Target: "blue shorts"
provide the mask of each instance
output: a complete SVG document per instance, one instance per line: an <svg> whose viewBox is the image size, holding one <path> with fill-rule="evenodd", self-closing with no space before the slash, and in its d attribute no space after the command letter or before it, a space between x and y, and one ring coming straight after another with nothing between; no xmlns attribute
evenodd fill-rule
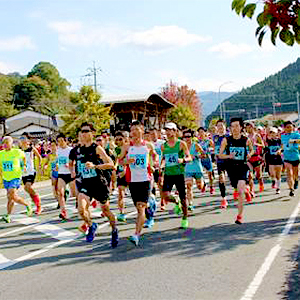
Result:
<svg viewBox="0 0 300 300"><path fill-rule="evenodd" d="M19 189L21 185L21 179L19 178L15 178L17 179L14 179L10 181L3 180L3 182L4 188L8 190L9 189Z"/></svg>
<svg viewBox="0 0 300 300"><path fill-rule="evenodd" d="M212 172L213 171L213 167L211 158L209 157L201 159L201 163L204 168L209 172Z"/></svg>
<svg viewBox="0 0 300 300"><path fill-rule="evenodd" d="M58 179L58 171L53 170L51 173L51 178L56 179Z"/></svg>

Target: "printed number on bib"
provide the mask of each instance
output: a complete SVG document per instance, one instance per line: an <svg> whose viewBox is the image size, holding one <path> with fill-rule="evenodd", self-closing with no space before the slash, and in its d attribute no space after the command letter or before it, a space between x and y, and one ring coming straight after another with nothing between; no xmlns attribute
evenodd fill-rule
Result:
<svg viewBox="0 0 300 300"><path fill-rule="evenodd" d="M234 153L234 159L237 160L244 160L245 154L245 148L241 147L230 147L230 153Z"/></svg>
<svg viewBox="0 0 300 300"><path fill-rule="evenodd" d="M88 169L86 168L84 163L78 162L78 170L81 175L83 179L95 177L97 177L97 173L95 169Z"/></svg>
<svg viewBox="0 0 300 300"><path fill-rule="evenodd" d="M271 156L272 155L276 155L276 152L281 148L278 146L269 146Z"/></svg>
<svg viewBox="0 0 300 300"><path fill-rule="evenodd" d="M134 154L136 155L132 155L132 158L136 159L134 160L136 161L132 164L133 168L137 168L146 169L146 155L144 154Z"/></svg>
<svg viewBox="0 0 300 300"><path fill-rule="evenodd" d="M174 166L178 164L178 157L179 159L178 153L174 153L170 154L165 154L166 166Z"/></svg>
<svg viewBox="0 0 300 300"><path fill-rule="evenodd" d="M63 165L67 164L67 157L59 157L58 162L59 160L59 165Z"/></svg>
<svg viewBox="0 0 300 300"><path fill-rule="evenodd" d="M13 169L13 163L10 161L6 161L2 163L3 169L5 171L12 171Z"/></svg>

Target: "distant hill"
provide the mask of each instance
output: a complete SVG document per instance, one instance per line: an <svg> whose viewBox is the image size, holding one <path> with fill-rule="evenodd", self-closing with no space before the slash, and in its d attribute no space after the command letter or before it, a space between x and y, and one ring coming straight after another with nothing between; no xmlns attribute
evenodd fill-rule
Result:
<svg viewBox="0 0 300 300"><path fill-rule="evenodd" d="M297 111L297 92L300 92L300 59L299 57L295 63L290 64L279 72L266 78L262 81L233 95L222 102L225 107L225 114L227 123L231 117L241 117L244 119L249 119L260 118L267 114L289 112ZM218 117L220 114L220 104L207 118L205 122L209 122L214 117Z"/></svg>
<svg viewBox="0 0 300 300"><path fill-rule="evenodd" d="M204 92L199 92L198 95L200 99L203 106L203 117L204 119L217 109L218 106L223 100L228 98L234 94L233 92L220 92L220 96L218 92L208 91L202 91Z"/></svg>

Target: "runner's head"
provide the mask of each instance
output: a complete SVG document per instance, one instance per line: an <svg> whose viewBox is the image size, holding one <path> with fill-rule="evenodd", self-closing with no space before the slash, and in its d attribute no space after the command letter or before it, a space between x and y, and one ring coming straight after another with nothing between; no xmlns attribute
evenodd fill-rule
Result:
<svg viewBox="0 0 300 300"><path fill-rule="evenodd" d="M278 131L277 128L273 127L271 127L269 131L269 135L271 139L273 139L277 138Z"/></svg>
<svg viewBox="0 0 300 300"><path fill-rule="evenodd" d="M285 133L292 133L294 130L294 124L290 121L286 121L284 124L284 129Z"/></svg>
<svg viewBox="0 0 300 300"><path fill-rule="evenodd" d="M57 144L55 140L51 140L51 151L52 153L56 153L57 149Z"/></svg>
<svg viewBox="0 0 300 300"><path fill-rule="evenodd" d="M130 132L130 134L131 138L136 139L142 138L144 133L144 127L142 123L140 121L136 120L131 123Z"/></svg>
<svg viewBox="0 0 300 300"><path fill-rule="evenodd" d="M152 141L155 142L157 141L158 137L158 133L157 129L153 127L153 128L150 129L150 136Z"/></svg>
<svg viewBox="0 0 300 300"><path fill-rule="evenodd" d="M242 131L244 124L242 118L231 118L230 122L230 126L231 132L233 135L239 135Z"/></svg>
<svg viewBox="0 0 300 300"><path fill-rule="evenodd" d="M119 147L123 146L124 142L124 136L122 132L120 131L118 131L115 136L115 142L118 147Z"/></svg>
<svg viewBox="0 0 300 300"><path fill-rule="evenodd" d="M66 136L62 133L61 133L59 134L58 134L57 138L56 138L58 146L62 148L68 147L67 146L67 140Z"/></svg>
<svg viewBox="0 0 300 300"><path fill-rule="evenodd" d="M183 134L183 139L187 142L191 142L192 140L193 135L194 137L194 131L190 130L192 129L188 129L184 131Z"/></svg>
<svg viewBox="0 0 300 300"><path fill-rule="evenodd" d="M10 136L6 136L2 139L2 143L5 150L10 150L12 148L13 144L13 138Z"/></svg>
<svg viewBox="0 0 300 300"><path fill-rule="evenodd" d="M255 127L253 123L252 122L249 122L245 123L245 128L247 133L249 134L253 134L255 130Z"/></svg>
<svg viewBox="0 0 300 300"><path fill-rule="evenodd" d="M220 135L224 135L226 132L226 128L225 121L223 119L219 119L216 124L217 132Z"/></svg>
<svg viewBox="0 0 300 300"><path fill-rule="evenodd" d="M80 138L82 143L89 143L93 141L93 136L95 131L94 127L92 123L85 122L81 124L80 129Z"/></svg>
<svg viewBox="0 0 300 300"><path fill-rule="evenodd" d="M20 137L20 143L21 147L27 147L29 146L31 141L31 137L30 137L29 133L25 132L24 131Z"/></svg>
<svg viewBox="0 0 300 300"><path fill-rule="evenodd" d="M206 133L206 129L203 127L199 127L197 131L198 131L198 134L200 138L205 138L207 136Z"/></svg>
<svg viewBox="0 0 300 300"><path fill-rule="evenodd" d="M177 125L174 123L172 122L168 122L170 123L166 123L165 127L166 135L169 140L169 138L173 138L177 137Z"/></svg>

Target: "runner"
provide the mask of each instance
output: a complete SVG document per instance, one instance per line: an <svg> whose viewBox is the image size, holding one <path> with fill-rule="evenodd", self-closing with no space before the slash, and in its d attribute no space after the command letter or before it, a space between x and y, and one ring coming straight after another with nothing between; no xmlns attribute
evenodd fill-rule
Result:
<svg viewBox="0 0 300 300"><path fill-rule="evenodd" d="M118 131L120 132L117 132L115 137L116 149L115 149L117 157L115 168L116 168L117 183L118 193L118 205L119 213L117 217L118 221L125 222L126 222L125 202L124 199L125 195L125 191L128 186L128 182L126 180L125 174L126 166L124 166L124 161L127 151L128 147L129 146L125 144L125 138L122 132Z"/></svg>
<svg viewBox="0 0 300 300"><path fill-rule="evenodd" d="M36 172L34 164L34 157L37 157L38 163L38 169L41 174L41 158L40 154L34 146L33 147L30 139L30 135L26 132L23 132L20 138L20 146L21 150L23 150L26 156L26 172L25 169L22 177L22 181L24 185L24 189L30 196L36 207L35 215L40 215L41 213L41 201L39 196L36 191L32 187L36 177Z"/></svg>
<svg viewBox="0 0 300 300"><path fill-rule="evenodd" d="M162 187L161 182L159 179L159 166L161 165L162 159L161 146L166 142L163 140L158 138L159 135L157 129L153 128L150 129L150 134L151 140L154 145L155 152L157 153L158 157L158 164L154 165L154 170L155 168L153 175L155 185L156 183L159 190L161 201L160 206L162 211L166 210L165 209L165 204L162 195ZM156 196L156 192L155 187L154 185L152 193Z"/></svg>
<svg viewBox="0 0 300 300"><path fill-rule="evenodd" d="M247 165L247 161L254 153L252 144L251 140L246 137L242 135L243 123L242 118L232 118L230 122L231 130L232 135L227 137L223 138L220 149L219 156L222 159L228 159L227 164L227 172L230 178L231 184L234 188L238 190L239 195L238 202L238 214L235 221L236 224L242 224L243 214L243 204L245 197L247 191L246 186L247 177L249 169ZM247 155L247 146L250 152Z"/></svg>
<svg viewBox="0 0 300 300"><path fill-rule="evenodd" d="M108 156L103 148L93 142L93 133L96 131L91 123L84 122L80 128L81 134L80 138L81 146L77 148L77 151L72 152L70 160L75 162L76 167L81 179L80 185L78 187L78 211L84 222L80 227L83 232L88 227L88 232L86 236L86 241L91 243L94 239L98 225L94 221L93 223L89 209L91 199L93 198L100 202L102 211L109 221L112 228L111 239L111 245L113 249L118 246L118 230L116 226L116 220L114 215L109 208L109 187L105 176L103 175L102 170L112 169L114 165L110 157ZM71 172L74 173L74 165L70 165Z"/></svg>
<svg viewBox="0 0 300 300"><path fill-rule="evenodd" d="M57 144L55 140L52 140L51 143L51 153L49 154L48 155L47 159L44 165L44 172L47 170L49 163L51 167L50 176L52 185L53 193L54 196L57 200L58 202L58 190L57 192L58 184L58 173L57 169L58 165L57 156ZM59 202L58 204L58 210L59 208Z"/></svg>
<svg viewBox="0 0 300 300"><path fill-rule="evenodd" d="M192 156L192 161L186 163L185 168L185 182L187 190L188 210L194 210L193 201L193 179L196 179L196 184L199 190L202 190L204 186L204 182L203 169L201 163L201 154L203 154L203 150L200 145L192 140L194 136L194 132L190 129L183 132L183 139L186 143L191 156Z"/></svg>
<svg viewBox="0 0 300 300"><path fill-rule="evenodd" d="M213 168L211 156L210 148L214 148L213 141L207 136L205 128L201 127L198 130L198 142L202 148L204 152L203 157L202 155L201 162L202 166L206 169L209 179L210 190L210 194L213 195L215 191L214 187L213 186L213 177L214 179L213 172ZM205 191L205 187L204 186L203 191Z"/></svg>
<svg viewBox="0 0 300 300"><path fill-rule="evenodd" d="M294 190L298 188L298 177L299 161L300 157L298 144L300 143L300 134L294 131L294 124L290 121L284 122L284 132L281 136L282 146L283 152L284 166L286 170L287 176L287 180L290 191L289 195L294 197Z"/></svg>
<svg viewBox="0 0 300 300"><path fill-rule="evenodd" d="M58 185L57 187L60 211L59 217L64 221L68 219L66 208L66 202L65 195L66 185L70 183L70 187L72 192L72 196L75 196L76 192L75 191L75 185L74 178L72 178L69 168L69 155L72 148L67 145L67 140L65 134L59 134L57 137L58 148L57 152L58 166Z"/></svg>
<svg viewBox="0 0 300 300"><path fill-rule="evenodd" d="M26 207L27 215L30 216L32 215L32 209L30 203L28 203L21 197L17 195L17 191L21 185L22 170L21 161L24 167L24 171L26 171L26 158L25 154L22 150L18 149L12 148L13 144L13 139L9 136L5 136L2 141L4 149L0 151L0 169L4 187L6 189L8 202L7 203L7 214L1 218L7 223L11 223L11 216L14 207L14 203L18 203Z"/></svg>
<svg viewBox="0 0 300 300"><path fill-rule="evenodd" d="M261 193L264 189L264 184L262 175L263 165L264 161L262 155L265 144L260 134L256 132L255 131L254 125L252 123L248 122L247 124L246 122L246 131L248 135L248 137L252 142L254 153L250 158L248 162L249 164L250 169L249 176L249 182L251 197L255 197L254 186L254 177L253 173L255 173L258 180L259 186L259 190Z"/></svg>
<svg viewBox="0 0 300 300"><path fill-rule="evenodd" d="M221 202L221 208L227 209L228 203L226 196L225 176L226 168L226 160L223 159L219 157L221 144L225 136L226 138L226 129L225 122L223 119L219 119L216 124L216 135L214 135L213 140L215 148L214 149L215 156L219 178L219 187L222 199Z"/></svg>
<svg viewBox="0 0 300 300"><path fill-rule="evenodd" d="M272 180L272 188L276 188L276 194L280 193L281 180L281 176L283 164L283 162L281 154L281 139L277 137L278 131L276 128L271 128L269 131L269 135L266 141L267 145L267 149L266 147L267 152L266 154L268 158L268 162L270 175Z"/></svg>
<svg viewBox="0 0 300 300"><path fill-rule="evenodd" d="M139 243L141 232L146 220L145 212L147 208L148 199L150 194L151 166L150 168L150 156L156 155L152 144L148 143L143 140L143 125L138 121L134 121L131 125L130 133L131 137L131 144L128 149L126 160L126 164L129 164L130 172L129 188L133 202L137 210L136 229L135 234L129 237L130 241L137 246ZM147 227L152 227L154 222L153 215L153 211L148 212L148 220Z"/></svg>
<svg viewBox="0 0 300 300"><path fill-rule="evenodd" d="M181 224L181 228L186 229L188 228L188 210L186 196L185 186L184 171L185 171L184 164L193 160L190 154L187 146L185 142L178 139L177 136L177 128L176 124L171 122L166 124L165 129L166 129L167 141L163 144L161 148L162 152L162 162L160 170L160 175L163 176L163 197L165 201L171 202L175 203L175 213L179 215L182 210L183 214ZM175 198L171 194L172 189L175 184L177 190L179 194L180 202Z"/></svg>

